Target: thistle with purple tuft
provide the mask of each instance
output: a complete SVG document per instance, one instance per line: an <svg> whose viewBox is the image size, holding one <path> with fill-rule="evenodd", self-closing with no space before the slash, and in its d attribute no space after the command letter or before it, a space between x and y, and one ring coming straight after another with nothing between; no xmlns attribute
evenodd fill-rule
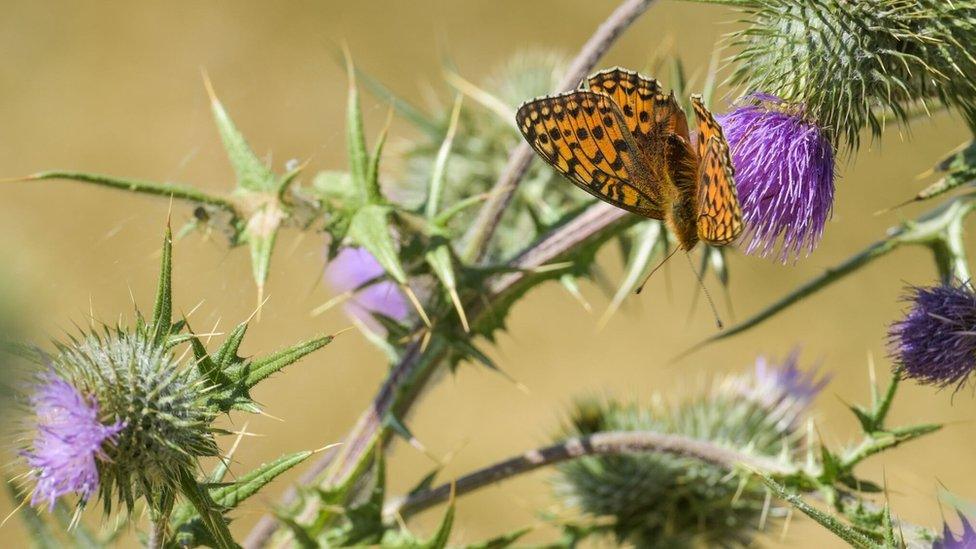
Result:
<svg viewBox="0 0 976 549"><path fill-rule="evenodd" d="M921 383L935 385L941 388L955 385L957 390L965 385L976 366L976 293L969 282L959 282L926 287L910 287L903 299L911 305L905 317L890 326L888 334L890 352L902 374Z"/></svg>
<svg viewBox="0 0 976 549"><path fill-rule="evenodd" d="M778 258L783 262L812 252L819 242L831 213L834 196L835 161L833 147L823 129L810 119L801 105L790 104L775 95L755 93L747 96L729 113L717 116L730 146L739 197L748 233L746 251L765 257L771 255L779 248Z"/></svg>
<svg viewBox="0 0 976 549"><path fill-rule="evenodd" d="M395 282L382 278L386 274L383 268L370 252L360 247L344 247L326 267L324 276L329 286L335 291L348 296L343 305L343 309L350 319L375 333L385 334L385 329L374 315L381 315L399 321L406 320L409 314L409 303Z"/></svg>
<svg viewBox="0 0 976 549"><path fill-rule="evenodd" d="M22 452L37 483L31 499L31 505L47 504L52 510L58 498L73 493L77 494L82 501L87 501L98 489L99 482L98 459L108 459L102 446L112 442L125 425L122 420L108 425L101 422L98 402L86 397L73 386L53 373L42 375L30 400L34 412L32 420L36 429L31 448Z"/></svg>

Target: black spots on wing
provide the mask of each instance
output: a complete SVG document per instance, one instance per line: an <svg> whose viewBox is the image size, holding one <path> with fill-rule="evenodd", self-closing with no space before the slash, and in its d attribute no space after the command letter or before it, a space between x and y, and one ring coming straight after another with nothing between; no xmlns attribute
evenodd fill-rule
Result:
<svg viewBox="0 0 976 549"><path fill-rule="evenodd" d="M633 117L634 115L634 111L630 104L628 104L623 106L623 113L628 117Z"/></svg>
<svg viewBox="0 0 976 549"><path fill-rule="evenodd" d="M622 139L618 139L613 141L613 145L615 149L619 152L623 152L628 149L627 142Z"/></svg>
<svg viewBox="0 0 976 549"><path fill-rule="evenodd" d="M607 115L602 118L602 120L603 124L607 126L611 126L614 124L614 120L611 116Z"/></svg>
<svg viewBox="0 0 976 549"><path fill-rule="evenodd" d="M592 129L592 135L595 139L599 140L603 139L605 134L603 128L601 127L597 127Z"/></svg>
<svg viewBox="0 0 976 549"><path fill-rule="evenodd" d="M589 133L586 128L581 128L576 131L577 138L581 140L585 140L589 137Z"/></svg>
<svg viewBox="0 0 976 549"><path fill-rule="evenodd" d="M647 111L643 110L638 114L638 118L641 123L648 123L650 120L650 116Z"/></svg>
<svg viewBox="0 0 976 549"><path fill-rule="evenodd" d="M549 130L549 138L555 141L560 139L561 137L558 128L553 128Z"/></svg>

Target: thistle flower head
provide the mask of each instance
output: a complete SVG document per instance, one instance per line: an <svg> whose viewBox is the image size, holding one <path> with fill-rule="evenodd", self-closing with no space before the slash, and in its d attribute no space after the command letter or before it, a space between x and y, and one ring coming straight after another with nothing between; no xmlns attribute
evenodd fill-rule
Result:
<svg viewBox="0 0 976 549"><path fill-rule="evenodd" d="M765 499L765 488L754 479L742 478L694 459L664 454L643 453L581 458L560 466L556 487L557 495L592 516L611 516L614 520L607 530L620 542L642 547L674 547L748 544L755 534ZM793 429L801 420L806 406L826 382L798 369L795 353L776 368L761 358L754 372L722 379L683 401L668 404L663 397L651 399L650 405L588 399L577 402L570 414L571 420L561 435L576 436L611 430L647 430L704 440L749 454L791 459L800 457L803 437ZM783 516L785 510L773 508L769 517Z"/></svg>
<svg viewBox="0 0 976 549"><path fill-rule="evenodd" d="M971 0L866 0L854 2L847 0L751 0L741 3L751 25L734 34L731 41L739 48L733 80L748 90L764 90L806 107L808 112L829 134L831 142L857 149L860 131L866 127L879 137L888 116L907 123L914 105L939 103L956 108L976 127L976 81L970 76L976 72L976 59L969 49L976 40L976 3Z"/></svg>
<svg viewBox="0 0 976 549"><path fill-rule="evenodd" d="M218 455L212 422L218 412L208 399L209 387L192 364L179 362L163 339L154 338L149 327L129 331L119 328L86 334L67 343L57 345L57 354L49 358L51 370L58 373L46 376L31 399L38 428L32 447L23 454L39 480L33 500L50 502L69 492L77 492L84 502L97 490L108 512L115 500L131 509L136 499L145 496L150 503L164 493L177 493L180 475L197 471L199 457Z"/></svg>
<svg viewBox="0 0 976 549"><path fill-rule="evenodd" d="M324 276L330 287L337 293L350 293L350 297L342 304L346 315L362 323L373 332L384 333L384 328L373 316L377 314L399 321L407 320L410 312L410 308L406 298L398 286L392 281L384 279L385 271L373 256L363 247L345 247L327 264Z"/></svg>
<svg viewBox="0 0 976 549"><path fill-rule="evenodd" d="M105 447L112 444L124 425L122 421L107 424L103 423L98 403L84 396L73 386L50 371L41 377L29 399L33 410L32 421L35 432L30 449L23 452L36 483L31 500L31 505L46 504L52 509L59 497L73 493L78 495L82 501L87 501L99 487L98 461L107 459Z"/></svg>
<svg viewBox="0 0 976 549"><path fill-rule="evenodd" d="M785 262L792 256L812 252L821 239L826 223L830 216L834 197L834 150L822 128L806 116L805 109L768 94L751 94L729 113L717 117L730 144L737 188L747 228L747 252L768 256L780 247L779 258Z"/></svg>
<svg viewBox="0 0 976 549"><path fill-rule="evenodd" d="M784 432L792 431L816 397L829 382L830 376L818 376L818 368L812 368L805 371L799 368L799 351L795 350L778 364L771 364L764 355L757 358L754 371L751 375L744 375L732 378L733 382L744 397L758 403L767 410L768 419L777 421L777 428Z"/></svg>
<svg viewBox="0 0 976 549"><path fill-rule="evenodd" d="M910 287L903 299L909 304L909 310L902 319L895 322L888 328L889 348L896 365L903 375L923 383L946 387L953 385L958 389L966 383L976 367L976 293L969 283L950 283L933 286L923 287Z"/></svg>

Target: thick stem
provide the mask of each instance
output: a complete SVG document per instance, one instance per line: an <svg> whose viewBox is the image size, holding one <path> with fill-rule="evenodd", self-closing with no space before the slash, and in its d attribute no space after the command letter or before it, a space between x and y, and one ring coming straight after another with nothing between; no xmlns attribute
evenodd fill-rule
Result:
<svg viewBox="0 0 976 549"><path fill-rule="evenodd" d="M649 431L622 431L597 433L589 436L570 439L547 447L536 449L489 466L432 489L394 500L384 508L384 517L389 521L398 515L404 519L447 500L453 490L459 496L500 481L533 471L539 468L586 456L599 455L614 455L639 452L654 452L694 458L728 470L741 466L757 469L767 474L789 474L794 469L766 457L744 454L702 441L683 436L663 434Z"/></svg>

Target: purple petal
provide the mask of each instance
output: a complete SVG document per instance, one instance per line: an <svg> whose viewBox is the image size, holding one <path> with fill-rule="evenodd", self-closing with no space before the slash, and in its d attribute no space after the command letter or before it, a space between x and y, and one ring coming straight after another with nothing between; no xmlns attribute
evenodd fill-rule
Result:
<svg viewBox="0 0 976 549"><path fill-rule="evenodd" d="M382 325L374 319L374 314L379 314L400 321L407 320L410 311L409 304L397 284L388 280L376 280L384 275L384 269L365 248L355 247L347 247L342 249L332 261L327 265L324 276L329 286L337 293L355 292L345 303L343 308L347 315L365 323L373 332L384 333ZM362 285L374 281L366 286Z"/></svg>
<svg viewBox="0 0 976 549"><path fill-rule="evenodd" d="M802 108L788 104L778 97L768 94L756 93L746 97L742 104L726 114L716 116L730 145L737 189L745 218L748 243L745 251L767 257L779 249L779 259L785 262L791 257L811 253L819 243L832 210L834 195L834 154L832 146L821 128L806 118Z"/></svg>
<svg viewBox="0 0 976 549"><path fill-rule="evenodd" d="M110 440L125 427L122 421L112 425L104 425L99 420L99 409L96 402L88 400L71 385L54 374L43 375L30 400L34 413L36 432L31 449L23 453L37 482L31 501L32 506L46 502L51 509L59 497L75 492L86 501L97 489L99 480L96 458L105 458L102 446L106 440Z"/></svg>
<svg viewBox="0 0 976 549"><path fill-rule="evenodd" d="M905 376L923 383L944 387L952 385L960 388L965 384L976 367L976 294L969 283L960 283L923 287L910 287L904 299L911 306L904 318L893 323L889 328L888 336L891 355Z"/></svg>

